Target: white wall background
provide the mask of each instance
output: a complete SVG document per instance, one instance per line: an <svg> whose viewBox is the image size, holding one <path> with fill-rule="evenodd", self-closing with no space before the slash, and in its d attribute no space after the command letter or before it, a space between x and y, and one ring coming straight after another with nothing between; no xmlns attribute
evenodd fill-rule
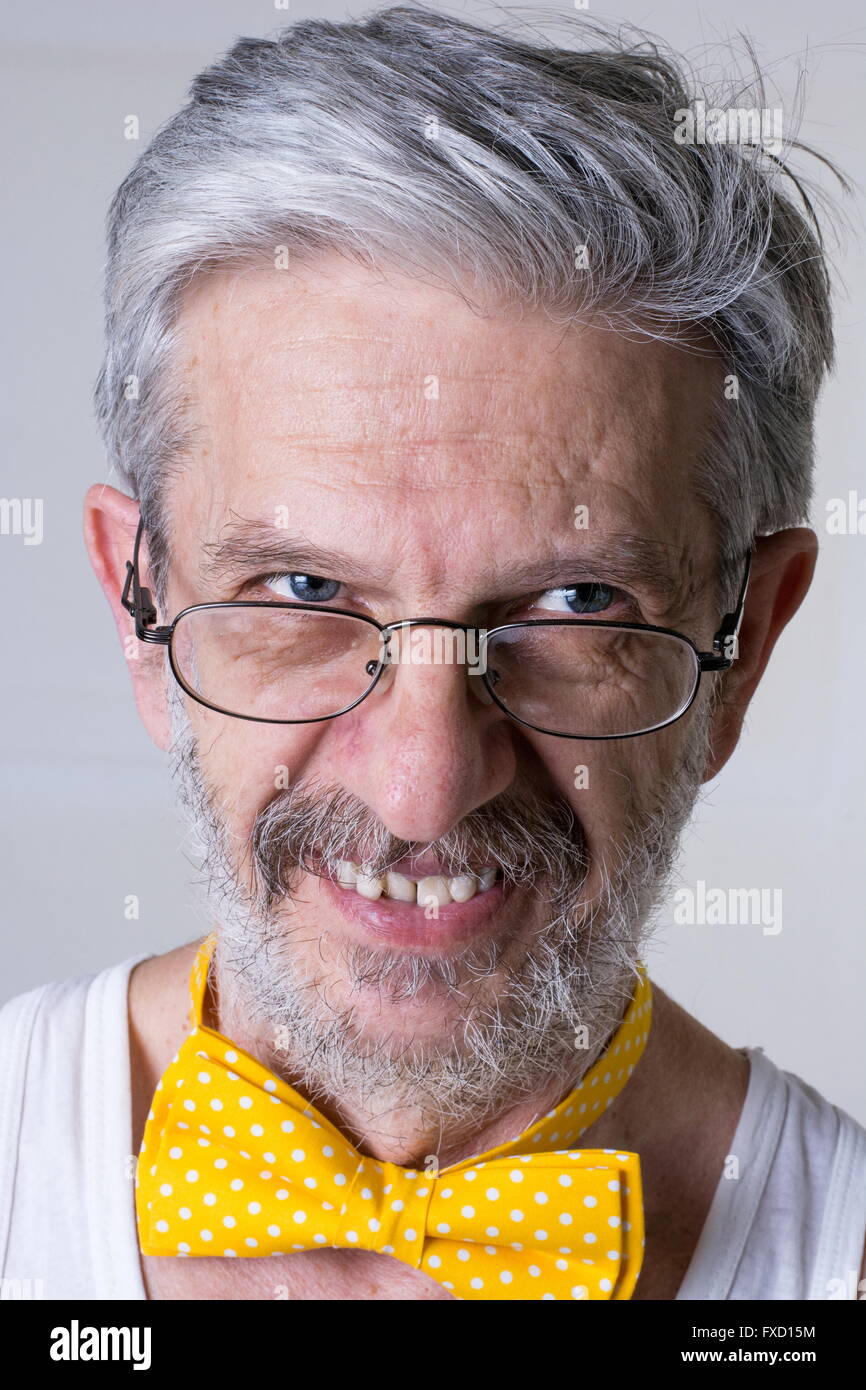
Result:
<svg viewBox="0 0 866 1390"><path fill-rule="evenodd" d="M105 0L7 2L0 22L6 205L4 260L8 283L2 365L4 407L2 496L44 498L44 541L37 547L0 535L0 584L4 653L0 715L5 787L0 824L3 947L0 1001L44 981L83 974L138 953L161 951L199 934L166 767L138 723L109 612L88 565L81 535L81 498L89 482L107 477L89 398L101 351L101 279L104 215L113 191L141 148L123 139L123 118L138 113L143 143L181 104L193 74L244 33L263 35L301 16L358 17L369 7L294 0L289 14L262 0L152 0L136 7ZM866 638L863 620L866 537L825 533L826 501L855 489L864 497L864 272L858 244L862 234L866 28L858 0L725 0L619 0L615 8L590 0L590 13L640 23L686 51L747 29L788 110L799 54L808 71L804 136L861 182L848 206L855 225L836 257L839 367L823 398L819 426L819 476L813 520L822 542L817 580L793 627L783 637L755 701L740 749L706 797L685 846L681 883L783 889L783 930L770 936L758 926L666 926L649 960L657 982L729 1043L756 1045L866 1123L866 924L863 907ZM508 11L468 0L454 10L482 23ZM127 894L140 897L140 919L124 919Z"/></svg>

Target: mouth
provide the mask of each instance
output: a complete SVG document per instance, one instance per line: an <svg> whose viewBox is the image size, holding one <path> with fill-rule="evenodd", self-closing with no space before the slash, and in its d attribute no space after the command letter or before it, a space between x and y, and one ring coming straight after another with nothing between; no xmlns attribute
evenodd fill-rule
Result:
<svg viewBox="0 0 866 1390"><path fill-rule="evenodd" d="M334 873L322 872L319 879L324 895L338 913L350 935L363 940L372 938L406 948L434 954L459 949L485 936L501 935L506 926L504 909L514 885L504 882L501 870L495 865L478 866L476 873L451 876L434 870L442 867L433 861L406 860L378 877L364 871L364 866L354 861L340 861Z"/></svg>
<svg viewBox="0 0 866 1390"><path fill-rule="evenodd" d="M490 892L501 878L501 871L494 865L485 866L476 874L468 874L451 877L439 874L391 870L380 876L371 875L360 865L351 861L339 861L335 881L343 891L355 893L371 903L383 898L395 902L440 908L452 903L467 903L479 894Z"/></svg>

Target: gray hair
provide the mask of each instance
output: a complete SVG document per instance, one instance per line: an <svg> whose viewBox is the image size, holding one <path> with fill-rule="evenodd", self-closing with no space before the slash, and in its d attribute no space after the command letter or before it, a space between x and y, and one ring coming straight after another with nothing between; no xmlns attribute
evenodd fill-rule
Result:
<svg viewBox="0 0 866 1390"><path fill-rule="evenodd" d="M355 23L303 19L268 39L240 38L224 57L194 78L190 101L158 132L119 187L108 217L105 359L96 384L96 408L111 463L142 507L156 594L163 598L168 558L166 483L189 455L193 434L191 403L172 371L180 293L202 271L251 264L274 266L281 247L297 262L332 249L373 268L383 260L415 275L433 276L467 299L473 287L503 304L544 309L556 322L571 323L592 311L611 329L695 346L697 329L737 382L738 400L721 399L703 439L694 486L718 523L720 589L728 595L751 538L807 520L812 488L814 403L833 354L828 278L818 225L801 183L759 143L679 144L674 123L698 98L680 60L655 42L573 16L574 49L521 40L421 7L399 5ZM787 175L798 191L792 199L779 187ZM755 105L767 105L758 78ZM588 265L575 262L582 245Z"/></svg>

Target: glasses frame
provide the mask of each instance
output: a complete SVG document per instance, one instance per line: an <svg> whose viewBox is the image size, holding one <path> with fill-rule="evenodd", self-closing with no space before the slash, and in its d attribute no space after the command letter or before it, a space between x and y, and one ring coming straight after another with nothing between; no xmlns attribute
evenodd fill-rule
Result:
<svg viewBox="0 0 866 1390"><path fill-rule="evenodd" d="M261 608L328 612L368 624L379 632L386 649L392 631L419 626L437 626L467 633L480 631L476 626L433 617L404 619L385 624L351 610L287 601L238 600L191 605L179 611L168 626L155 626L158 614L149 589L141 586L139 576L139 554L144 525L140 517L131 560L126 562L126 576L121 595L121 604L133 616L136 636L142 642L167 646L171 670L180 687L199 704L225 716L260 723L291 725L323 722L339 717L355 708L371 694L389 663L382 659L367 691L337 713L306 719L272 719L238 713L213 704L191 689L178 669L174 653L173 638L179 621L189 613L212 609L237 608ZM519 628L578 626L649 632L675 638L688 646L696 659L695 680L691 695L681 709L665 721L628 734L581 735L558 732L532 724L509 709L496 694L486 671L479 675L491 700L510 718L531 730L553 737L584 741L606 741L639 737L662 730L682 718L695 701L703 674L729 670L738 656L738 641L751 569L752 551L749 547L736 607L724 615L713 640L712 651L704 652L686 635L671 628L644 624L575 618L523 620L484 630L486 643L499 632Z"/></svg>

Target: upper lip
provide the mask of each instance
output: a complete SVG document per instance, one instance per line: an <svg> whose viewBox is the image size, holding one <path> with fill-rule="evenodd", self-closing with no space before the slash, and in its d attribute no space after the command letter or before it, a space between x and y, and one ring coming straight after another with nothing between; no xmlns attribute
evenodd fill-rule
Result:
<svg viewBox="0 0 866 1390"><path fill-rule="evenodd" d="M438 877L448 878L457 876L443 865L442 861L434 855L425 854L416 856L408 856L388 866L381 876L386 872L395 872L411 878ZM483 863L479 861L471 872L477 877L486 869L497 867L494 862ZM347 862L358 864L363 871L363 861L357 857L346 855Z"/></svg>

